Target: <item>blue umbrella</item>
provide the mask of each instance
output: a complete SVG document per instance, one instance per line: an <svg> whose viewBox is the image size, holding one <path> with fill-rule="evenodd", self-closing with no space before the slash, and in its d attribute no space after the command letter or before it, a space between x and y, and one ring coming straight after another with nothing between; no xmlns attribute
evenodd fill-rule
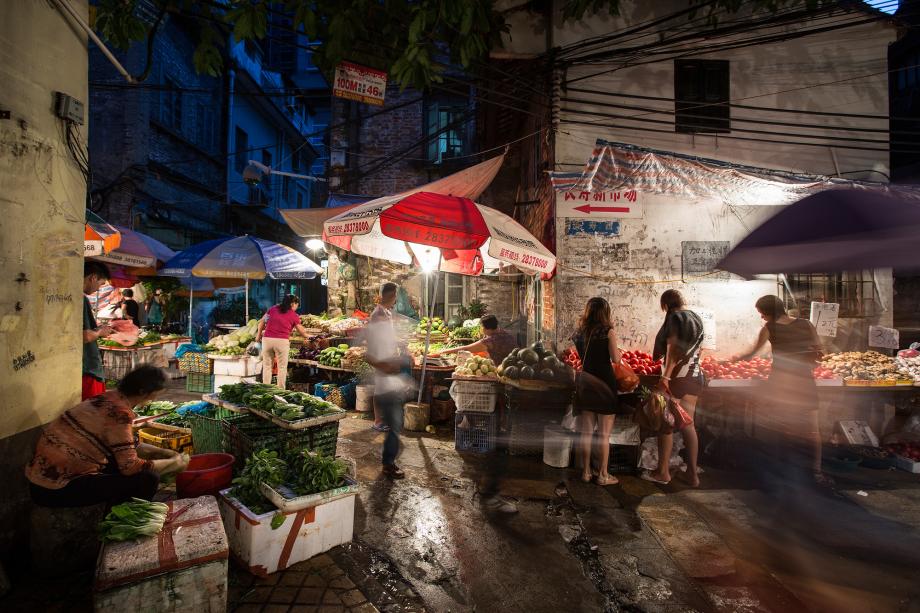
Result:
<svg viewBox="0 0 920 613"><path fill-rule="evenodd" d="M323 272L321 267L301 253L285 245L246 235L241 237L217 239L197 244L182 251L169 260L159 272L160 275L178 277L224 278L245 280L246 290L246 318L249 319L248 284L251 279L260 280L268 277L274 279L312 279Z"/></svg>

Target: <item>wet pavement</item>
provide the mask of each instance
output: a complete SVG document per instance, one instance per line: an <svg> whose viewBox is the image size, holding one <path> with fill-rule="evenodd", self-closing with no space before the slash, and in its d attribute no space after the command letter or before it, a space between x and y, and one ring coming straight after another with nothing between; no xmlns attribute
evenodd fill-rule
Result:
<svg viewBox="0 0 920 613"><path fill-rule="evenodd" d="M622 474L620 485L604 487L579 482L577 471L551 468L537 456L511 456L501 492L520 509L517 515L497 516L482 510L476 486L484 472L485 456L455 452L452 428L439 426L436 434L404 432L404 450L399 462L408 477L394 482L381 477L379 461L383 435L371 430L368 416L352 413L340 423L339 454L356 460L362 488L357 498L353 542L262 580L233 567L229 579L230 611L450 612L661 612L920 611L920 476L897 471L862 470L836 474L836 490L822 490L770 470L745 471L741 464L703 457L702 488L690 490L677 479L665 487ZM14 610L89 610L88 574L57 582L34 578L16 588L19 600L0 600L0 607L15 606ZM166 397L177 401L197 397L174 389Z"/></svg>

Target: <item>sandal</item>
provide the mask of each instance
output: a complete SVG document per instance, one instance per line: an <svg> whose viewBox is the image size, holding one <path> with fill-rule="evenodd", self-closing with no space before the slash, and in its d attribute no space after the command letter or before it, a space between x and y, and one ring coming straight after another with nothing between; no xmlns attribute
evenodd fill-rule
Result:
<svg viewBox="0 0 920 613"><path fill-rule="evenodd" d="M639 478L651 482L663 485L668 485L671 481L666 481L655 478L650 471L643 471Z"/></svg>
<svg viewBox="0 0 920 613"><path fill-rule="evenodd" d="M584 475L580 475L579 480L583 483L591 483L593 478L593 476L591 476L587 478L586 479Z"/></svg>
<svg viewBox="0 0 920 613"><path fill-rule="evenodd" d="M619 484L619 479L613 476L608 476L607 478L602 480L600 476L596 480L596 484L599 486L604 486L615 485Z"/></svg>

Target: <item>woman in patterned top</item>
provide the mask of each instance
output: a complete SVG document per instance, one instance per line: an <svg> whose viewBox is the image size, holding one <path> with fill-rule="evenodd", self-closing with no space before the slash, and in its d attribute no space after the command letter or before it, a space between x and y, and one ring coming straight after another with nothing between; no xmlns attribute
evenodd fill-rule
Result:
<svg viewBox="0 0 920 613"><path fill-rule="evenodd" d="M138 441L131 424L136 417L133 408L155 399L165 387L167 375L160 369L146 364L129 373L120 381L118 388L83 402L68 410L46 426L38 442L34 458L26 468L33 501L42 507L79 507L102 503L117 504L134 497L150 500L156 492L160 474L183 471L187 466L187 459L175 451L158 448Z"/></svg>

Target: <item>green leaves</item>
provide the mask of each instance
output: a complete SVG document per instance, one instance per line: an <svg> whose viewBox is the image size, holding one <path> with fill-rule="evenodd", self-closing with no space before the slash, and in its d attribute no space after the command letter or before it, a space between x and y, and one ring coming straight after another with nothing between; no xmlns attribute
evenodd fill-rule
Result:
<svg viewBox="0 0 920 613"><path fill-rule="evenodd" d="M147 34L147 26L136 14L138 0L101 0L96 8L96 16L93 27L104 39L120 49L127 50L133 42L143 40Z"/></svg>
<svg viewBox="0 0 920 613"><path fill-rule="evenodd" d="M320 453L302 452L294 455L289 460L290 471L288 475L288 483L298 495L307 495L327 491L342 485L347 471L347 464L341 460L326 456Z"/></svg>
<svg viewBox="0 0 920 613"><path fill-rule="evenodd" d="M161 503L151 502L133 497L130 501L112 507L105 519L99 525L100 539L104 541L119 541L134 540L146 536L152 536L158 534L162 529L168 514L168 505Z"/></svg>
<svg viewBox="0 0 920 613"><path fill-rule="evenodd" d="M274 514L270 523L271 530L275 530L279 528L285 523L286 517L281 511Z"/></svg>
<svg viewBox="0 0 920 613"><path fill-rule="evenodd" d="M237 3L236 7L226 13L226 21L233 25L234 38L237 42L245 40L260 39L264 38L267 30L267 7L261 0L257 2L242 1Z"/></svg>

